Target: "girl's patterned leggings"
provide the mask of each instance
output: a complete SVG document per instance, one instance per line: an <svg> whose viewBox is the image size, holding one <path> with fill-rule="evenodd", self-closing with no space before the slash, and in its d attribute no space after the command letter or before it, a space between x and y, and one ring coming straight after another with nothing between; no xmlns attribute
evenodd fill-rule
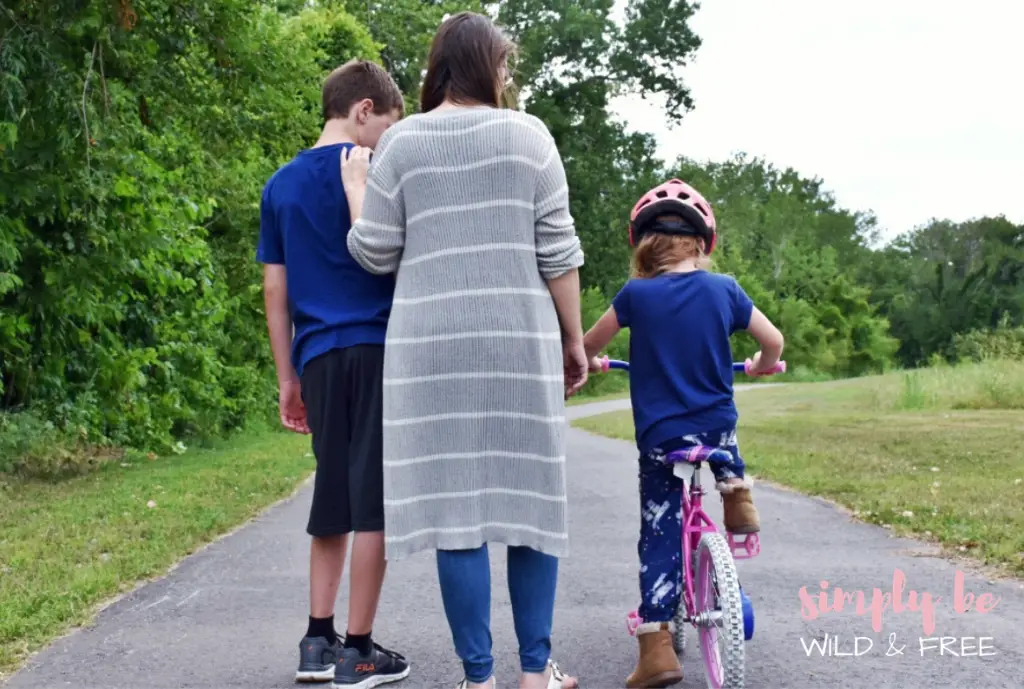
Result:
<svg viewBox="0 0 1024 689"><path fill-rule="evenodd" d="M683 481L674 475L672 466L664 461L666 455L676 450L699 445L717 447L727 450L733 456L733 463L726 465L716 464L712 466L716 481L723 481L734 477L743 478L745 467L737 445L735 427L682 437L671 441L640 457L639 468L641 523L638 551L640 566L639 580L642 602L638 612L644 622L671 622L679 603L682 591L681 501Z"/></svg>

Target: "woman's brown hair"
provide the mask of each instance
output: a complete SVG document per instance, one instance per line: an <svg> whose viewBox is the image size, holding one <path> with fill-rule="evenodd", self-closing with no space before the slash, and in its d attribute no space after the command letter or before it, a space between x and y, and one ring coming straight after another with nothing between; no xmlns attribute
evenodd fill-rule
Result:
<svg viewBox="0 0 1024 689"><path fill-rule="evenodd" d="M508 73L508 61L515 55L516 47L487 16L471 12L460 12L444 21L434 37L429 54L427 70L421 91L421 112L428 112L438 107L447 99L462 105L488 105L499 107L506 99L506 84L499 75L503 68Z"/></svg>
<svg viewBox="0 0 1024 689"><path fill-rule="evenodd" d="M688 259L693 259L695 267L702 269L710 268L710 259L704 254L704 239L694 236L651 233L644 236L635 250L632 260L632 275L637 278L651 278L668 272L680 263Z"/></svg>

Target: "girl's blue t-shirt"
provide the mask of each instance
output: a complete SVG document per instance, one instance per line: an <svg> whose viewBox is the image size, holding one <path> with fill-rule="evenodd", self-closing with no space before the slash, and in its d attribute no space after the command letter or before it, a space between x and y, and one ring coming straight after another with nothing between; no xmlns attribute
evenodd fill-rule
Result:
<svg viewBox="0 0 1024 689"><path fill-rule="evenodd" d="M738 415L733 399L733 374L730 335L749 326L753 303L736 281L729 276L701 271L685 273L667 273L654 278L630 280L614 298L613 305L619 325L630 330L630 380L633 415L638 448L645 453L674 438L735 426Z"/></svg>

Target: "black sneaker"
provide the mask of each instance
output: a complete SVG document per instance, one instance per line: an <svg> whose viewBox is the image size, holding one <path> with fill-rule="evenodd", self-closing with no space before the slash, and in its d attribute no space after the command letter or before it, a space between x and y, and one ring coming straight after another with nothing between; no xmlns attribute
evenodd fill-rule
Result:
<svg viewBox="0 0 1024 689"><path fill-rule="evenodd" d="M300 643L300 663L295 676L296 682L329 682L334 678L337 659L342 650L342 643L340 637L332 644L324 637L304 637Z"/></svg>
<svg viewBox="0 0 1024 689"><path fill-rule="evenodd" d="M374 644L370 653L363 657L356 648L342 648L338 657L332 687L340 689L370 689L385 684L402 680L408 676L410 671L408 662L399 654Z"/></svg>

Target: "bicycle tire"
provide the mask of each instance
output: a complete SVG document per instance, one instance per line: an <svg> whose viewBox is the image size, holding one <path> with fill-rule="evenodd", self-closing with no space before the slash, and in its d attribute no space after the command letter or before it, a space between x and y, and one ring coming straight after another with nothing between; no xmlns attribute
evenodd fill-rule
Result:
<svg viewBox="0 0 1024 689"><path fill-rule="evenodd" d="M695 581L696 614L705 613L706 587L713 584L712 601L717 600L717 607L721 613L721 625L716 627L698 626L698 634L707 685L711 689L743 689L745 678L744 618L739 590L739 578L731 551L724 537L718 533L707 533L702 536L697 553L698 566ZM713 632L725 639L721 653ZM713 574L715 580L709 583L707 574ZM710 560L705 573L705 560ZM713 648L715 658L709 656Z"/></svg>
<svg viewBox="0 0 1024 689"><path fill-rule="evenodd" d="M686 618L686 608L683 595L681 593L680 598L673 621L675 628L673 636L673 649L682 661L685 653L686 641L686 628L689 623ZM691 571L696 577L697 567L697 550L691 552ZM685 589L685 570L682 576L682 585Z"/></svg>
<svg viewBox="0 0 1024 689"><path fill-rule="evenodd" d="M680 658L684 656L686 641L685 627L688 624L685 619L685 607L681 602L673 619L674 626L673 639L673 649Z"/></svg>

